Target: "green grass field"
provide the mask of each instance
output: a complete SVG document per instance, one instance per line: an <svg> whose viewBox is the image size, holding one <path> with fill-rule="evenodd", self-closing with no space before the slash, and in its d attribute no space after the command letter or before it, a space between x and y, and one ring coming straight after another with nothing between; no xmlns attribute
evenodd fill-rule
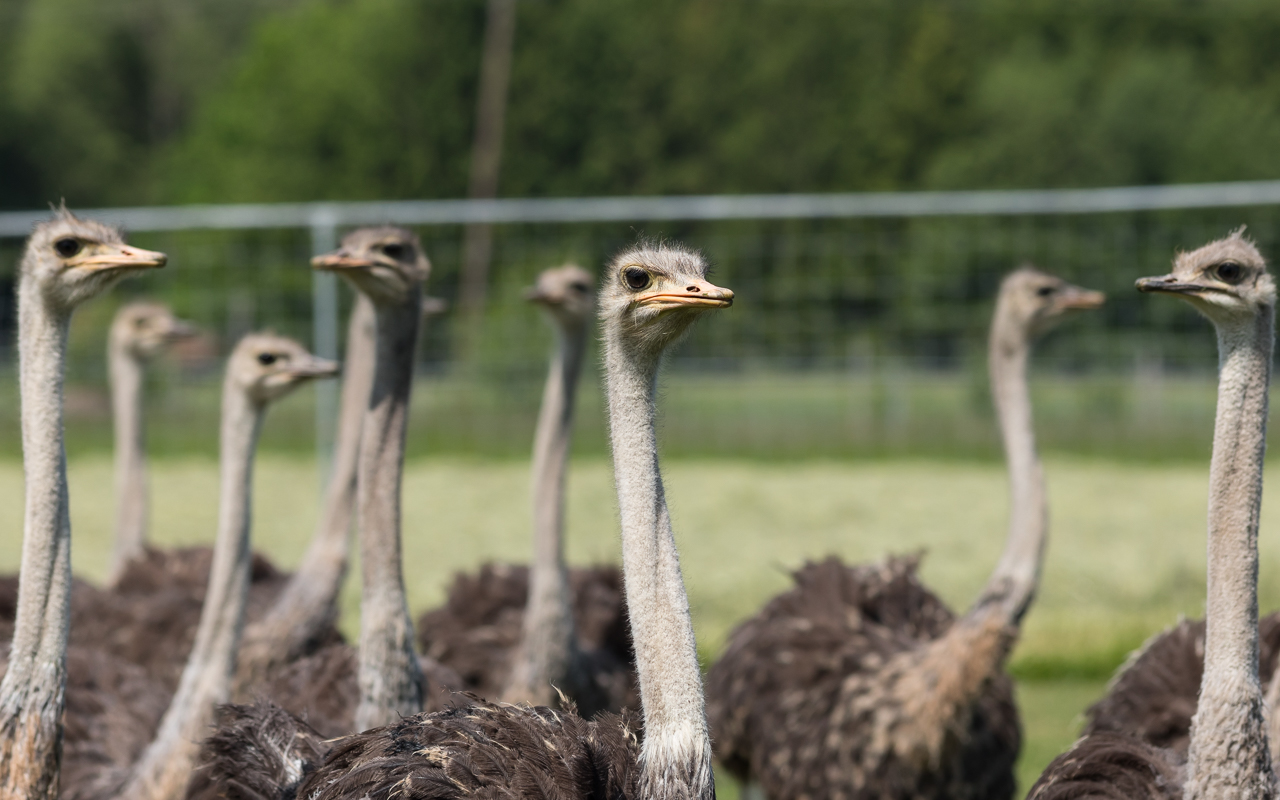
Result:
<svg viewBox="0 0 1280 800"><path fill-rule="evenodd" d="M924 549L923 576L954 607L962 610L977 593L1002 544L1006 504L1004 475L999 464L897 460L862 463L839 461L771 464L750 460L667 459L666 468L669 495L703 655L714 659L732 625L787 585L786 571L808 557L835 553L853 561ZM1024 783L1073 740L1083 708L1102 691L1112 670L1132 647L1182 614L1197 615L1203 604L1207 465L1162 466L1054 458L1047 465L1052 511L1052 537L1043 586L1013 659L1026 731L1026 746L1020 768ZM414 613L440 601L450 574L488 559L525 560L529 537L527 466L519 462L436 458L410 461L405 486L405 570ZM255 545L285 568L295 564L315 523L318 475L308 460L268 455L259 460L255 494ZM155 539L164 545L209 542L215 527L216 470L212 460L165 459L152 465ZM113 506L111 467L105 456L74 458L70 467L75 568L81 575L99 580L107 568ZM574 562L617 561L619 551L609 464L600 458L576 461L570 478L569 555ZM1280 536L1267 535L1280 527L1280 510L1264 505L1262 548L1262 608L1280 605ZM21 468L10 460L0 463L0 530L21 530ZM16 533L0 542L0 570L16 569L21 544ZM349 584L344 599L344 624L350 632L356 619L356 586Z"/></svg>

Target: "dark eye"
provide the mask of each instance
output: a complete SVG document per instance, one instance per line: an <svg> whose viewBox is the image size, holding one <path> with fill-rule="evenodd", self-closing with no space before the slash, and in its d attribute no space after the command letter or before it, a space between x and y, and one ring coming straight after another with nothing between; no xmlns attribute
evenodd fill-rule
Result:
<svg viewBox="0 0 1280 800"><path fill-rule="evenodd" d="M1047 297L1055 293L1056 289L1052 286L1043 286L1038 288L1036 294L1040 297Z"/></svg>
<svg viewBox="0 0 1280 800"><path fill-rule="evenodd" d="M629 288L633 290L640 290L646 288L651 283L651 277L647 271L637 267L629 267L623 271L623 278Z"/></svg>
<svg viewBox="0 0 1280 800"><path fill-rule="evenodd" d="M405 253L405 245L398 243L390 243L382 246L382 250L384 254L394 259L400 259Z"/></svg>
<svg viewBox="0 0 1280 800"><path fill-rule="evenodd" d="M1224 262L1216 267L1215 272L1216 276L1222 281L1228 283L1235 283L1241 278L1242 272L1241 266L1235 262Z"/></svg>
<svg viewBox="0 0 1280 800"><path fill-rule="evenodd" d="M586 283L579 281L575 281L570 284L571 288L578 292L582 293L586 293L590 287Z"/></svg>
<svg viewBox="0 0 1280 800"><path fill-rule="evenodd" d="M271 353L259 353L256 360L263 366L268 366L274 364L279 358L277 354Z"/></svg>
<svg viewBox="0 0 1280 800"><path fill-rule="evenodd" d="M82 248L82 243L77 239L68 237L57 240L53 246L58 255L63 258L70 258L80 252Z"/></svg>

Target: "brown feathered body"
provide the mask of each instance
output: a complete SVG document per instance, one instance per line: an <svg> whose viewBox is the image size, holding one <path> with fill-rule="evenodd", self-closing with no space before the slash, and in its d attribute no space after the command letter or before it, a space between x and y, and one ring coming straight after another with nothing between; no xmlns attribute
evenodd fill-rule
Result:
<svg viewBox="0 0 1280 800"><path fill-rule="evenodd" d="M420 652L457 673L463 683L459 688L485 698L498 699L505 688L520 641L529 585L529 571L527 566L487 563L474 573L456 573L444 605L421 615L416 623ZM639 697L621 573L617 566L599 565L591 567L570 569L569 577L573 600L574 624L579 647L591 666L592 677L601 688L604 699L600 708L581 707L584 717L603 709L639 708Z"/></svg>
<svg viewBox="0 0 1280 800"><path fill-rule="evenodd" d="M1128 735L1159 748L1169 748L1185 759L1189 744L1191 720L1197 708L1204 663L1205 621L1185 619L1150 639L1118 672L1104 697L1088 709L1083 734L1113 733ZM1265 690L1273 678L1280 656L1280 611L1262 618L1259 623L1259 675Z"/></svg>
<svg viewBox="0 0 1280 800"><path fill-rule="evenodd" d="M1130 736L1112 733L1101 733L1080 739L1071 750L1054 759L1028 793L1027 800L1181 800L1185 775L1185 756L1171 749L1159 748Z"/></svg>
<svg viewBox="0 0 1280 800"><path fill-rule="evenodd" d="M280 800L303 797L318 800L395 797L399 800L444 800L448 798L572 798L576 800L623 800L636 796L639 738L628 718L605 713L590 721L582 719L574 710L480 702L407 718L394 724L328 742L300 720L268 702L223 708L216 733L203 743L202 766L193 781L191 798L238 800Z"/></svg>
<svg viewBox="0 0 1280 800"><path fill-rule="evenodd" d="M874 565L847 566L834 557L805 565L793 575L795 585L734 630L724 653L707 675L707 709L717 756L727 769L744 781L757 781L770 800L798 800L802 798L938 798L995 800L1011 797L1015 788L1013 769L1022 736L1011 683L1001 667L1016 633L994 619L978 624L960 620L916 577L918 558L895 557ZM954 630L963 640L942 638Z"/></svg>

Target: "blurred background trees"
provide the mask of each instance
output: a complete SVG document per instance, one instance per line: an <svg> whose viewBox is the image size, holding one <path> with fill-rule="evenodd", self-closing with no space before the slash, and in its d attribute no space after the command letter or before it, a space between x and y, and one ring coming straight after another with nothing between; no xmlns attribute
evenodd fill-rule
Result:
<svg viewBox="0 0 1280 800"><path fill-rule="evenodd" d="M1280 178L1280 6L1267 0L1076 0L522 0L519 10L500 194L507 196L1068 186ZM65 196L72 205L463 196L466 186L484 9L480 0L0 0L0 206L31 207Z"/></svg>

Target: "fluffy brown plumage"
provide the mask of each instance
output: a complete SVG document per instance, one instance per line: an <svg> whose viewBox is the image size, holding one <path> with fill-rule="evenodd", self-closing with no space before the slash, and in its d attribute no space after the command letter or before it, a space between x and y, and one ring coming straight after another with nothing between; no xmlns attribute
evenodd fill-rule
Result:
<svg viewBox="0 0 1280 800"><path fill-rule="evenodd" d="M206 768L196 774L188 798L225 798L229 800L275 800L298 797L326 800L357 797L383 797L387 787L395 787L395 797L410 800L469 797L494 798L573 798L615 800L635 796L639 738L629 718L606 714L587 722L570 709L491 704L478 700L472 704L408 718L395 724L327 743L306 724L271 703L225 707L217 732L204 743Z"/></svg>
<svg viewBox="0 0 1280 800"><path fill-rule="evenodd" d="M1027 796L1028 800L1180 800L1185 776L1185 759L1174 751L1155 747L1132 737L1111 733L1103 733L1084 738L1069 751L1056 758L1032 787Z"/></svg>
<svg viewBox="0 0 1280 800"><path fill-rule="evenodd" d="M486 563L475 573L456 573L444 605L420 615L416 624L420 652L454 671L462 681L458 688L486 698L498 698L504 689L522 633L522 623L528 595L528 566ZM569 570L576 633L583 652L600 663L594 674L602 684L613 708L638 708L639 701L621 572L614 566L599 565ZM598 709L583 709L589 717Z"/></svg>
<svg viewBox="0 0 1280 800"><path fill-rule="evenodd" d="M991 680L978 679L977 699L962 730L944 730L937 705L914 709L920 717L882 718L885 696L896 691L888 677L896 660L921 650L951 629L956 617L917 579L917 558L891 558L880 564L847 566L834 557L804 566L794 574L795 587L771 600L762 611L734 630L724 653L708 674L708 710L719 760L739 778L757 780L771 798L852 797L868 791L885 798L1003 798L1014 794L1013 765L1020 743L1020 730L1010 680L1000 671ZM956 675L939 674L938 685L955 685L958 699L972 690L973 675L962 674L962 659L952 658ZM900 747L914 729L939 725L936 739L923 749ZM986 637L996 652L1012 643L1012 633L999 628ZM770 658L743 657L744 653L770 653ZM851 709L852 713L832 714L838 708Z"/></svg>
<svg viewBox="0 0 1280 800"><path fill-rule="evenodd" d="M1088 709L1082 737L1102 733L1124 734L1160 748L1170 748L1185 758L1189 743L1191 720L1196 711L1204 664L1205 624L1202 619L1182 621L1154 637L1132 656L1116 676L1104 697ZM1280 655L1280 615L1279 611L1261 619L1259 625L1259 674L1266 686L1273 678Z"/></svg>

